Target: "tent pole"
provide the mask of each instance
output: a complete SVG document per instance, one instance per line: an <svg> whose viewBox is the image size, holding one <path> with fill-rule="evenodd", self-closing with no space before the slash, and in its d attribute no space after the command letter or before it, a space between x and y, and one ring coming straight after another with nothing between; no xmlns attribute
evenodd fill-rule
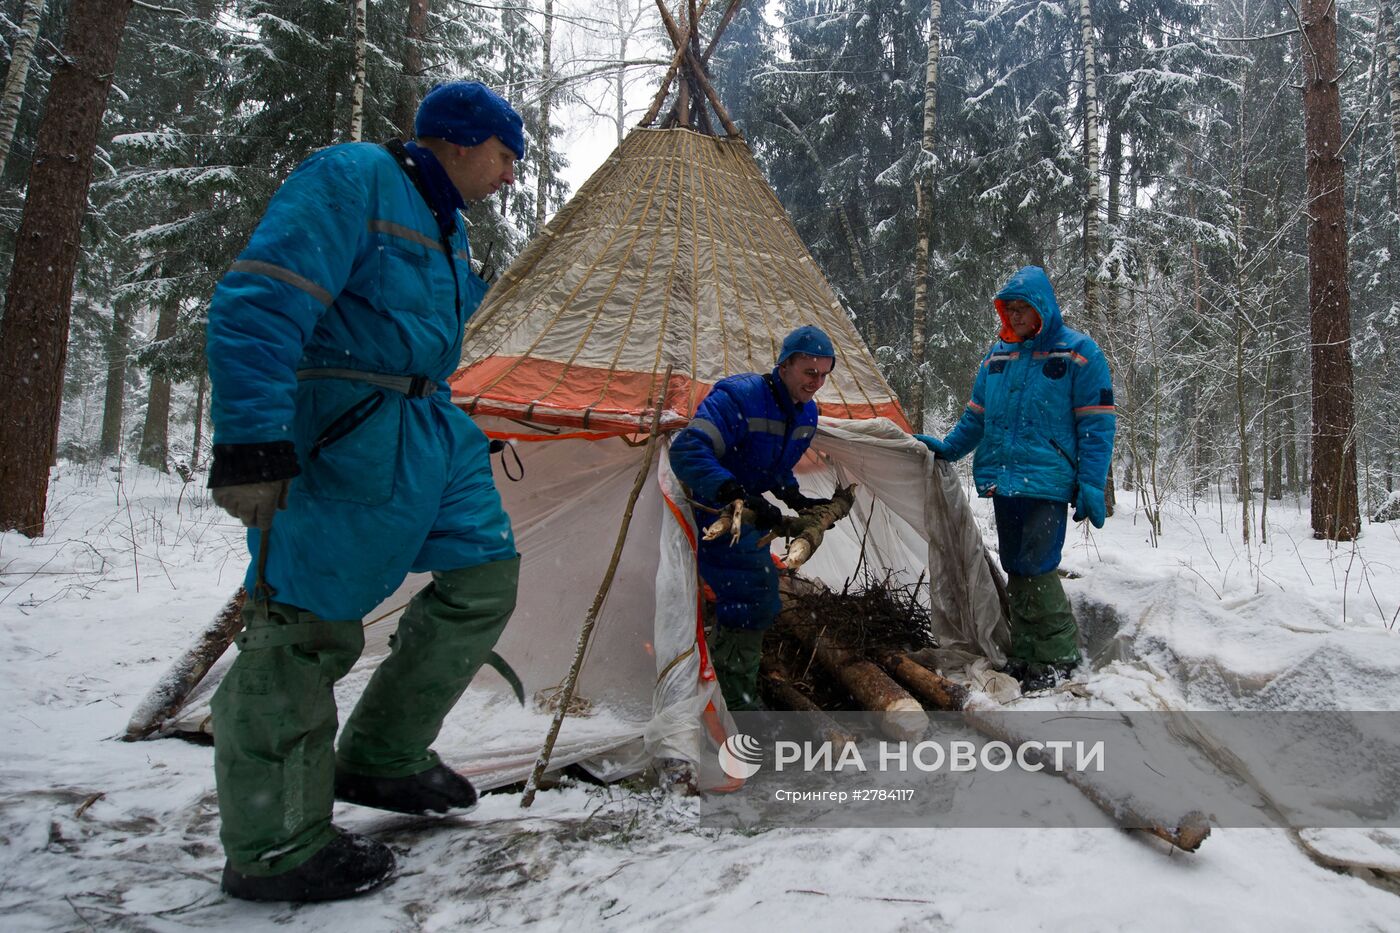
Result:
<svg viewBox="0 0 1400 933"><path fill-rule="evenodd" d="M707 65L710 58L722 35L729 25L742 0L731 0L717 28L700 59L702 65Z"/></svg>
<svg viewBox="0 0 1400 933"><path fill-rule="evenodd" d="M635 506L651 468L652 459L658 437L661 413L664 408L673 367L668 363L659 390L654 397L652 422L641 465L630 494L609 564L581 629L574 659L560 692L559 703L546 738L526 786L521 802L522 809L532 805L541 780L546 770L565 716L573 697L582 665L594 627L615 575L630 526Z"/></svg>

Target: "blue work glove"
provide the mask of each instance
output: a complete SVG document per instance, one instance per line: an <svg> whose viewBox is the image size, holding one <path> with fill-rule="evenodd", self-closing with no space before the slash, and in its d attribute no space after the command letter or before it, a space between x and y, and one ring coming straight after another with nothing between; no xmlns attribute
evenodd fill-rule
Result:
<svg viewBox="0 0 1400 933"><path fill-rule="evenodd" d="M1078 522L1088 519L1095 528L1103 528L1106 516L1105 490L1088 484L1081 483L1077 491L1073 521Z"/></svg>
<svg viewBox="0 0 1400 933"><path fill-rule="evenodd" d="M954 459L950 456L948 447L944 441L925 434L915 434L914 437L921 442L933 453L937 459L950 460Z"/></svg>

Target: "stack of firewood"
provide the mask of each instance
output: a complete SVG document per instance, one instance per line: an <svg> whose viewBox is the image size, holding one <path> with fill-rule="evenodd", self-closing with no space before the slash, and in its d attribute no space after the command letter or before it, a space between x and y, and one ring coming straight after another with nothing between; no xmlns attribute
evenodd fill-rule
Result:
<svg viewBox="0 0 1400 933"><path fill-rule="evenodd" d="M925 708L958 710L964 707L969 693L909 656L937 646L930 628L928 609L917 599L922 580L902 585L893 572L879 579L867 570L841 593L804 580L788 578L783 589L784 608L764 644L761 685L770 708L806 711L862 709L886 714L884 731L893 738L910 739L925 729Z"/></svg>

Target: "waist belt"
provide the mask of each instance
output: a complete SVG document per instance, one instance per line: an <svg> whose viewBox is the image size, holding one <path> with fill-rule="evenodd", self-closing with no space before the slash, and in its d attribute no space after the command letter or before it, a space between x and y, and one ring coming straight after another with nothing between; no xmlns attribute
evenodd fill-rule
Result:
<svg viewBox="0 0 1400 933"><path fill-rule="evenodd" d="M297 371L297 380L324 379L343 379L363 382L395 391L412 398L427 398L438 392L438 385L436 381L422 375L406 376L336 368L309 368Z"/></svg>

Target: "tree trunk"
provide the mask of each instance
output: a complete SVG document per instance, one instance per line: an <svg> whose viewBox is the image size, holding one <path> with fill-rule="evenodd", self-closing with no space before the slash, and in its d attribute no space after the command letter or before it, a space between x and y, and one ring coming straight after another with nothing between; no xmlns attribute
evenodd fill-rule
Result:
<svg viewBox="0 0 1400 933"><path fill-rule="evenodd" d="M1101 161L1099 139L1099 117L1097 97L1097 80L1095 60L1095 44L1090 0L1079 0L1084 88L1085 124L1085 159L1088 181L1086 196L1084 236L1085 290L1085 312L1087 320L1097 309L1097 266L1099 258L1099 226Z"/></svg>
<svg viewBox="0 0 1400 933"><path fill-rule="evenodd" d="M0 174L4 171L17 125L29 69L31 65L41 23L45 0L25 0L19 31L15 41L0 103Z"/></svg>
<svg viewBox="0 0 1400 933"><path fill-rule="evenodd" d="M162 375L152 373L142 438L138 459L141 464L163 471L168 471L168 431L172 383ZM159 343L167 341L175 334L179 305L177 300L167 299L162 304L158 319L155 341Z"/></svg>
<svg viewBox="0 0 1400 933"><path fill-rule="evenodd" d="M408 0L401 79L396 96L393 121L403 139L409 140L414 138L413 127L415 114L419 99L418 91L423 71L421 46L426 34L429 6L428 0Z"/></svg>
<svg viewBox="0 0 1400 933"><path fill-rule="evenodd" d="M134 314L134 302L125 296L119 296L114 303L112 327L107 340L107 373L99 454L104 457L116 456L120 451L123 409L130 339Z"/></svg>
<svg viewBox="0 0 1400 933"><path fill-rule="evenodd" d="M1337 64L1337 10L1331 0L1303 0L1301 7L1303 26L1300 55L1304 68L1303 102L1308 192L1308 239L1313 411L1312 526L1315 537L1350 541L1361 531L1357 493L1353 370L1350 352L1350 305L1345 207L1345 169L1341 151L1341 119Z"/></svg>
<svg viewBox="0 0 1400 933"><path fill-rule="evenodd" d="M1388 87L1390 102L1390 120L1395 177L1394 192L1396 196L1395 209L1400 217L1400 52L1397 52L1396 24L1393 6L1396 0L1380 0L1379 6L1382 41L1387 62Z"/></svg>
<svg viewBox="0 0 1400 933"><path fill-rule="evenodd" d="M915 187L917 244L914 271L914 297L911 357L914 372L907 411L913 431L922 432L925 404L924 368L929 280L929 261L933 223L933 202L935 190L936 168L934 153L936 142L938 79L941 34L941 0L931 0L923 121L922 149L919 167L915 175Z"/></svg>
<svg viewBox="0 0 1400 933"><path fill-rule="evenodd" d="M366 32L367 0L352 0L352 22L354 65L349 134L350 141L357 142L363 140L363 122L365 89L367 82L367 36Z"/></svg>
<svg viewBox="0 0 1400 933"><path fill-rule="evenodd" d="M542 43L542 91L540 97L540 127L536 143L538 167L537 172L537 193L535 209L535 228L537 232L544 227L547 209L548 191L552 178L551 173L550 124L553 85L552 56L552 44L554 21L554 9L553 0L544 0L544 21Z"/></svg>
<svg viewBox="0 0 1400 933"><path fill-rule="evenodd" d="M207 370L201 370L197 384L197 393L194 412L194 428L191 455L189 466L190 471L196 471L199 467L203 437L203 431L208 385L208 379Z"/></svg>
<svg viewBox="0 0 1400 933"><path fill-rule="evenodd" d="M777 113L787 127L797 138L811 158L818 173L819 189L836 211L847 245L851 263L859 281L864 285L866 273L853 223L844 205L827 179L826 166L821 160L815 148L806 135L786 113L782 108L778 106Z"/></svg>
<svg viewBox="0 0 1400 933"><path fill-rule="evenodd" d="M75 267L98 133L131 0L72 0L62 56L55 71L36 136L34 158L0 325L0 398L7 399L6 412L0 419L0 529L16 529L29 536L42 535L49 471L56 447Z"/></svg>
<svg viewBox="0 0 1400 933"><path fill-rule="evenodd" d="M1245 259L1245 234L1247 211L1248 152L1247 111L1250 65L1246 60L1240 68L1240 92L1237 113L1237 136L1238 160L1235 197L1236 216L1235 233L1235 246L1233 254L1234 370L1238 465L1235 479L1241 512L1242 541L1248 544L1251 536L1250 505L1250 473L1248 423L1245 386L1246 376L1244 343L1246 330L1245 317L1246 286ZM1245 30L1248 19L1247 3L1241 12L1241 33Z"/></svg>

